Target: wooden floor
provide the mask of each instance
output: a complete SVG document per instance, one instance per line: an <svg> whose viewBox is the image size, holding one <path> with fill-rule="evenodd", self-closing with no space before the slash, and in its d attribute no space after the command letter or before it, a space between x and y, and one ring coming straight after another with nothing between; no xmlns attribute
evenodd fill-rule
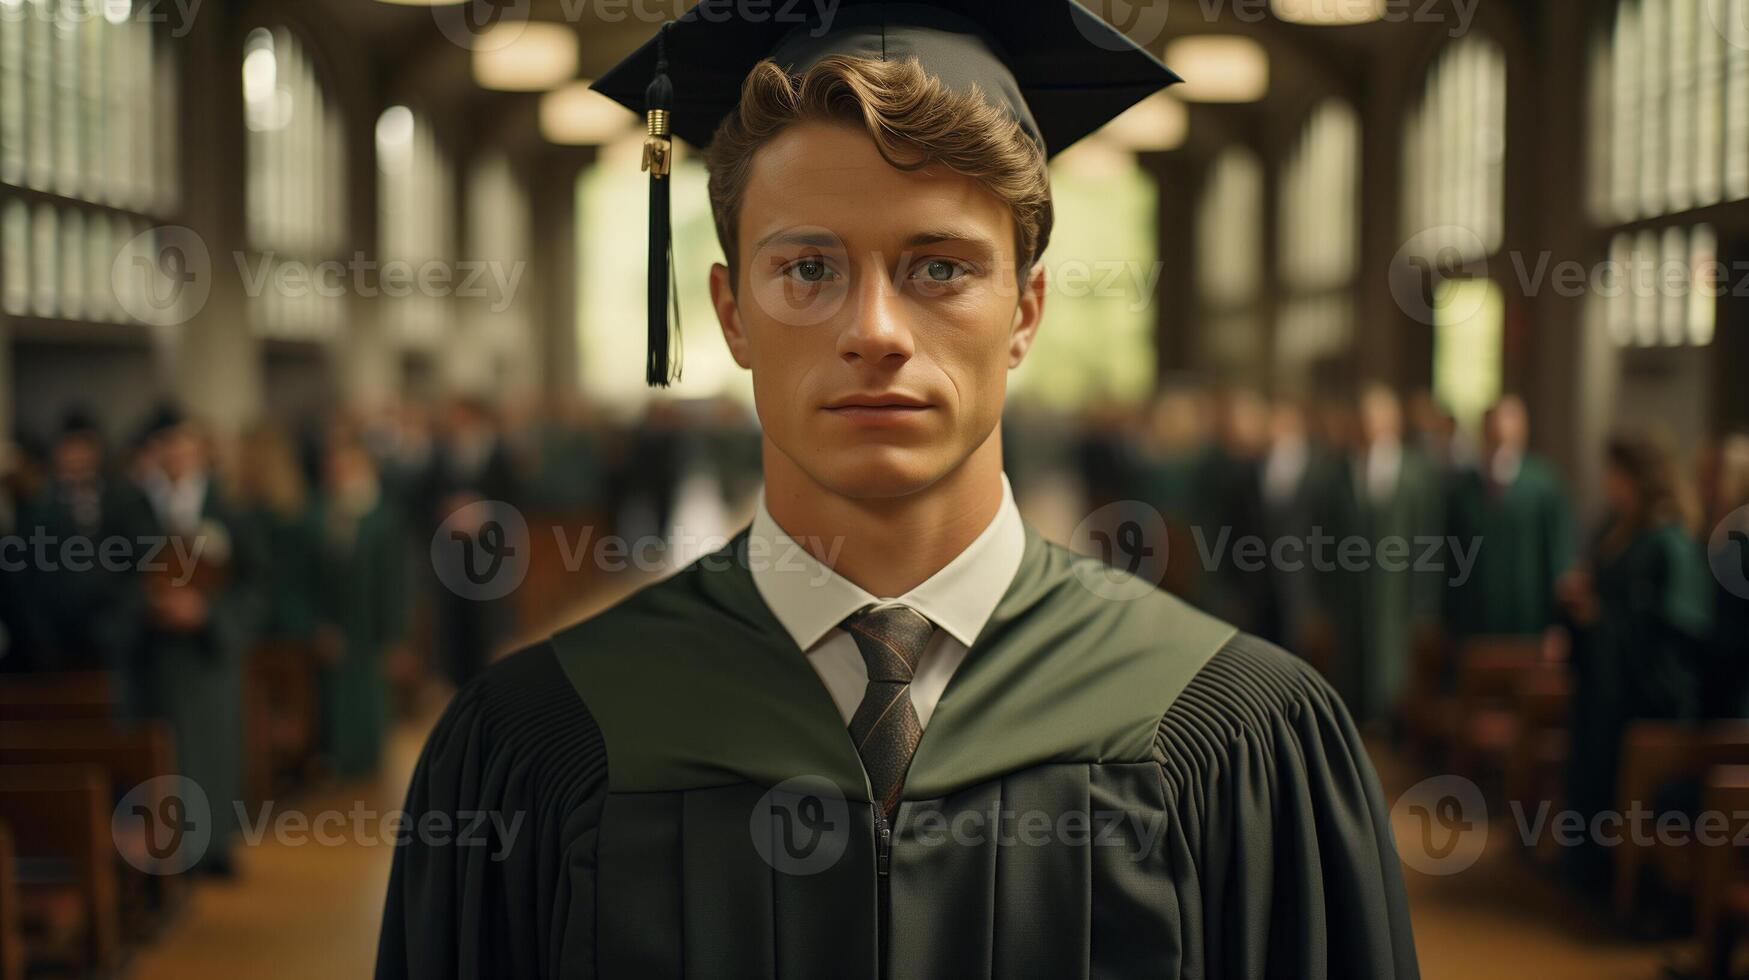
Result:
<svg viewBox="0 0 1749 980"><path fill-rule="evenodd" d="M130 975L141 980L230 980L302 980L315 977L360 978L370 976L393 847L387 843L364 844L349 830L338 845L307 841L298 846L274 842L269 834L260 845L239 847L240 872L233 881L198 884L187 910L154 945L135 954ZM392 738L388 763L380 780L345 786L288 804L311 815L330 810L351 814L353 807L380 815L398 810L426 726L406 725Z"/></svg>

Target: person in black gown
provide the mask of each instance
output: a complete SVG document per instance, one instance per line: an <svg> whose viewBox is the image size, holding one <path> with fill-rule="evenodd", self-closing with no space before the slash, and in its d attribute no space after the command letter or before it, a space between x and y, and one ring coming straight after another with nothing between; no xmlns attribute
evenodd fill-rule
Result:
<svg viewBox="0 0 1749 980"><path fill-rule="evenodd" d="M1597 813L1617 808L1616 791L1622 736L1638 719L1693 720L1699 708L1696 667L1712 629L1715 599L1706 559L1687 525L1678 473L1671 453L1657 438L1628 434L1612 439L1607 449L1605 489L1609 511L1593 540L1588 561L1563 577L1556 591L1572 641L1574 680L1567 787L1569 805L1589 822ZM1607 871L1607 852L1594 841L1566 852L1567 870L1585 888L1601 884Z"/></svg>

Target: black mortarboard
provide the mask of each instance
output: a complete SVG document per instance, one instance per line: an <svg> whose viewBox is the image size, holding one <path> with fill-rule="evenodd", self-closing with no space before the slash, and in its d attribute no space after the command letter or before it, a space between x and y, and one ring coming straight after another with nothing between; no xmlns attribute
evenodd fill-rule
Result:
<svg viewBox="0 0 1749 980"><path fill-rule="evenodd" d="M595 82L593 88L647 117L645 168L651 170L648 384L666 386L672 379L669 315L673 266L668 214L670 135L703 148L737 103L743 81L754 66L768 57L796 75L829 56L849 55L890 60L914 57L953 91L967 91L975 84L989 101L1007 108L1049 156L1056 154L1152 93L1181 80L1155 57L1073 0L945 0L935 3L891 3L878 0L826 0L819 15L804 22L778 12L812 5L749 4L744 0L703 0Z"/></svg>

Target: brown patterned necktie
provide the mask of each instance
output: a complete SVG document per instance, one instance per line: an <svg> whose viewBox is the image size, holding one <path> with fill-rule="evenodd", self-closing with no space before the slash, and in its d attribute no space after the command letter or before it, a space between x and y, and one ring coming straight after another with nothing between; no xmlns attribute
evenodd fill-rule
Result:
<svg viewBox="0 0 1749 980"><path fill-rule="evenodd" d="M922 728L909 693L916 667L936 627L917 610L899 604L865 606L842 622L842 627L853 637L867 666L869 679L865 694L848 727L864 765L879 812L889 823L897 807L907 772L922 735Z"/></svg>

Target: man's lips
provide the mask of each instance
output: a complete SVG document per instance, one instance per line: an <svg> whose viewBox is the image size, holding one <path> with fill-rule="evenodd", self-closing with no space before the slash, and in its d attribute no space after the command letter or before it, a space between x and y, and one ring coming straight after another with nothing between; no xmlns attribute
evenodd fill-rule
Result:
<svg viewBox="0 0 1749 980"><path fill-rule="evenodd" d="M851 396L825 406L826 410L843 419L865 423L901 423L913 420L930 410L932 406L925 402L907 395L882 395Z"/></svg>
<svg viewBox="0 0 1749 980"><path fill-rule="evenodd" d="M839 399L825 406L828 410L861 409L920 409L930 407L927 401L908 394L895 392L891 393L863 394L848 396Z"/></svg>

